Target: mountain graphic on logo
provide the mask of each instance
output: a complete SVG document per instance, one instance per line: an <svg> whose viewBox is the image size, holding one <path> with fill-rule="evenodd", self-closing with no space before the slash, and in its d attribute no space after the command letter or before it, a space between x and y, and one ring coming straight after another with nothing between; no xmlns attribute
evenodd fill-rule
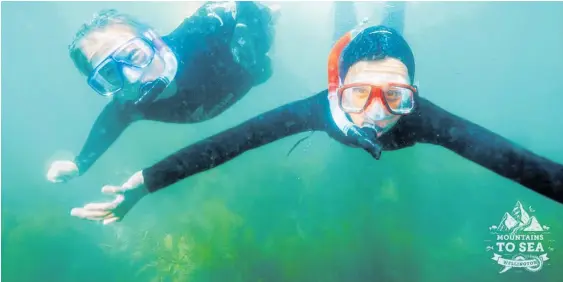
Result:
<svg viewBox="0 0 563 282"><path fill-rule="evenodd" d="M511 213L505 213L500 223L497 228L498 231L501 231L515 233L519 231L532 232L540 232L545 230L540 224L535 216L530 216L520 202L518 201L513 209Z"/></svg>

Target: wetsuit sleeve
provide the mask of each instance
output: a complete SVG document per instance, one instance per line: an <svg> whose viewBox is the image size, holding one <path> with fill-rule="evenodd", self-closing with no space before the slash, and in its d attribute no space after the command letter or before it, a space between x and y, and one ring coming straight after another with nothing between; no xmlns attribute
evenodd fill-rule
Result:
<svg viewBox="0 0 563 282"><path fill-rule="evenodd" d="M92 127L85 143L81 151L74 161L78 167L80 175L84 174L95 162L115 141L121 134L134 120L132 111L127 107L112 101L106 106L96 120Z"/></svg>
<svg viewBox="0 0 563 282"><path fill-rule="evenodd" d="M480 126L444 110L425 99L421 99L415 125L411 124L416 133L417 142L430 143L444 147L467 159L472 161L502 176L512 180L532 190L556 201L563 203L563 166L545 158L537 155Z"/></svg>
<svg viewBox="0 0 563 282"><path fill-rule="evenodd" d="M265 113L259 115L241 124L184 148L143 171L144 181L149 191L154 192L160 189L192 175L212 168L222 164L250 150L267 144L291 135L307 131L318 130L323 130L325 124L320 114L328 105L326 90L316 95L306 99L287 104Z"/></svg>

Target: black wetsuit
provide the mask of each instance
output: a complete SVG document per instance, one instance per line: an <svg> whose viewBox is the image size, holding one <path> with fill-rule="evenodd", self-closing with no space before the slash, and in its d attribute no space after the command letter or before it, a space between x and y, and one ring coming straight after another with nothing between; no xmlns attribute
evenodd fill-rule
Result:
<svg viewBox="0 0 563 282"><path fill-rule="evenodd" d="M419 142L442 146L498 174L563 204L563 166L533 153L482 127L446 111L419 96L416 111L412 114L402 117L392 130L380 137L384 150L395 150L412 146ZM332 120L326 90L309 98L291 103L262 114L243 123L185 148L143 171L145 183L150 191L154 192L182 179L217 166L247 151L291 135L307 131L325 131L333 138L345 144L353 145L354 141L350 140L342 134Z"/></svg>
<svg viewBox="0 0 563 282"><path fill-rule="evenodd" d="M170 97L139 105L131 103L123 104L115 100L109 103L96 120L85 144L75 160L81 174L85 173L90 167L110 146L131 123L141 119L174 123L192 123L204 121L221 113L238 101L253 87L266 81L271 75L270 59L266 56L273 39L273 29L268 8L253 2L237 2L235 11L233 2L207 2L172 32L162 38L176 55L179 65L175 80L177 88L176 94ZM233 37L235 26L240 23L245 24L248 29L244 39L255 56L252 62L246 62L246 68L235 61L232 51L232 41L238 39Z"/></svg>

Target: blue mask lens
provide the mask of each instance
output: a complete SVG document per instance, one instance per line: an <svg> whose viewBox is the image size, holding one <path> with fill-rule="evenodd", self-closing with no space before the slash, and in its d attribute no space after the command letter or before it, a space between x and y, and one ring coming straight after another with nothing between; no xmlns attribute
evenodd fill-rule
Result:
<svg viewBox="0 0 563 282"><path fill-rule="evenodd" d="M142 38L134 38L121 46L103 61L93 70L88 79L88 83L99 95L108 96L114 94L122 89L124 85L123 67L127 67L141 69L146 67L151 63L154 58L155 52L154 46L148 41Z"/></svg>

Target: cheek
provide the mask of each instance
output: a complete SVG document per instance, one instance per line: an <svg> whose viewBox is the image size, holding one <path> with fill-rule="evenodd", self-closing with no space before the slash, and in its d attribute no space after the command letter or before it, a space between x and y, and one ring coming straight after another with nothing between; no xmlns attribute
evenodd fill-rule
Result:
<svg viewBox="0 0 563 282"><path fill-rule="evenodd" d="M143 73L137 69L127 68L127 67L123 69L123 73L125 80L124 84L133 84L137 81L138 81L141 76L142 78Z"/></svg>
<svg viewBox="0 0 563 282"><path fill-rule="evenodd" d="M164 64L164 60L159 56L155 56L153 60L150 65L146 67L144 71L143 80L153 80L157 78L162 75L165 66Z"/></svg>

